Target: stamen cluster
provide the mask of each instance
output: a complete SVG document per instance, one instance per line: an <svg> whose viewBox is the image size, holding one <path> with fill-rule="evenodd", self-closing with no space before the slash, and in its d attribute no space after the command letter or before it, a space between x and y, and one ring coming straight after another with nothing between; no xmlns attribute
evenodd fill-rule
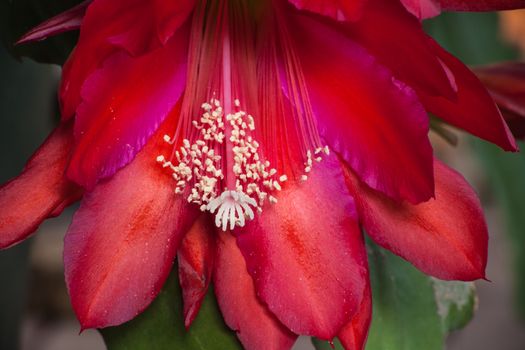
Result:
<svg viewBox="0 0 525 350"><path fill-rule="evenodd" d="M192 121L192 126L199 131L197 139L193 142L184 138L180 147L168 161L164 155L157 156L157 161L165 168L169 168L176 183L175 194L183 194L190 185L187 201L199 205L201 211L217 212L215 219L216 225L224 230L237 226L244 227L247 218L254 219L254 210L261 212L266 200L273 204L277 203L277 198L270 193L282 190L282 185L287 179L286 175L277 176L277 170L271 167L270 161L262 159L259 149L261 145L251 136L256 127L254 117L241 110L239 100L234 101L234 111L224 116L224 111L219 100L214 98L207 102L203 103L201 107L204 111L200 119ZM304 173L300 179L307 180L307 175L312 169L314 160L318 162L322 160L321 153L329 154L328 147L320 147L313 152L307 151ZM164 141L173 145L175 140L165 134ZM230 189L222 182L227 182L232 188ZM176 166L171 162L176 159Z"/></svg>

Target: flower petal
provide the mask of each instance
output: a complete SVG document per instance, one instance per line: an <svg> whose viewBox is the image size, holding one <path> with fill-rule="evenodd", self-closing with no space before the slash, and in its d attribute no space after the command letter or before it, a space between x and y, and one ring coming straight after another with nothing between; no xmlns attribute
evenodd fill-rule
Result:
<svg viewBox="0 0 525 350"><path fill-rule="evenodd" d="M397 78L406 83L417 91L423 90L432 95L443 96L452 99L457 95L447 76L447 73L436 56L419 21L408 13L398 1L384 0L370 0L362 17L359 21L348 23L348 35L373 54L379 62L391 70ZM381 23L380 28L376 23Z"/></svg>
<svg viewBox="0 0 525 350"><path fill-rule="evenodd" d="M453 101L442 97L431 96L424 91L419 91L419 94L427 110L449 123L460 128L465 130L474 135L491 142L509 151L517 151L517 146L515 140L505 122L491 96L475 75L461 62L438 45L436 42L429 38L429 43L433 45L436 54L453 76L458 89L457 99Z"/></svg>
<svg viewBox="0 0 525 350"><path fill-rule="evenodd" d="M129 163L141 149L160 124L176 104L184 89L186 76L186 65L187 39L186 32L178 32L166 46L136 59L123 52L112 55L105 63L103 67L91 75L84 85L82 91L83 103L79 106L75 127L76 145L68 172L70 179L88 188L93 187L99 179L111 176L119 169Z"/></svg>
<svg viewBox="0 0 525 350"><path fill-rule="evenodd" d="M378 244L408 260L425 273L447 280L472 280L484 277L487 258L488 233L480 203L475 193L462 176L436 160L434 164L436 188L436 198L417 205L404 204L397 203L362 184L350 170L346 171L348 185L355 198L362 222L367 232Z"/></svg>
<svg viewBox="0 0 525 350"><path fill-rule="evenodd" d="M22 44L37 41L44 40L49 37L68 31L79 29L87 8L93 0L86 0L76 6L49 19L32 29L21 37L16 44Z"/></svg>
<svg viewBox="0 0 525 350"><path fill-rule="evenodd" d="M6 248L20 242L36 230L41 223L49 217L58 216L66 206L79 199L82 193L81 189L66 179L64 174L73 140L71 124L63 124L54 131L45 142L30 159L22 173L17 177L0 187L0 244L0 248Z"/></svg>
<svg viewBox="0 0 525 350"><path fill-rule="evenodd" d="M502 108L502 113L505 120L512 132L515 137L522 140L525 139L525 115L518 114L508 110Z"/></svg>
<svg viewBox="0 0 525 350"><path fill-rule="evenodd" d="M525 2L522 0L478 0L474 1L470 0L439 0L443 10L454 11L494 11L516 9L521 8L525 8Z"/></svg>
<svg viewBox="0 0 525 350"><path fill-rule="evenodd" d="M345 187L341 167L335 156L324 157L322 162L315 165L306 182L288 181L278 196L278 204L264 206L262 213L244 229L237 231L237 241L246 261L248 270L254 281L258 296L286 327L295 333L315 336L330 341L357 311L364 293L367 273L366 256L360 230L354 218L354 204Z"/></svg>
<svg viewBox="0 0 525 350"><path fill-rule="evenodd" d="M432 151L428 136L429 123L427 114L420 104L414 91L394 78L388 70L382 66L362 48L330 27L303 16L296 18L296 41L312 105L318 120L318 127L321 135L329 146L344 158L367 184L399 200L405 199L415 203L427 200L433 195L432 162ZM310 39L304 40L305 35Z"/></svg>
<svg viewBox="0 0 525 350"><path fill-rule="evenodd" d="M217 242L217 253L214 277L214 287L216 296L224 318L229 327L237 332L238 337L245 348L250 350L285 349L291 348L297 336L291 332L278 321L256 297L253 281L247 271L244 259L236 244L235 238L228 232L219 231Z"/></svg>
<svg viewBox="0 0 525 350"><path fill-rule="evenodd" d="M299 9L314 12L321 15L327 16L339 21L351 20L355 20L359 18L368 0L353 0L351 1L345 0L290 0L288 1Z"/></svg>
<svg viewBox="0 0 525 350"><path fill-rule="evenodd" d="M94 71L112 54L122 49L135 56L143 54L159 47L161 43L157 34L157 26L162 24L156 22L155 8L153 2L140 0L95 0L88 8L81 27L79 40L77 46L64 66L59 94L63 119L74 117L77 106L81 103L80 93L82 85L88 76ZM175 4L181 3L178 0Z"/></svg>
<svg viewBox="0 0 525 350"><path fill-rule="evenodd" d="M499 107L508 110L525 117L525 63L517 62L504 63L479 67L475 68L474 72L489 91Z"/></svg>
<svg viewBox="0 0 525 350"><path fill-rule="evenodd" d="M439 15L441 11L440 5L438 0L401 0L406 9L420 20L433 17Z"/></svg>
<svg viewBox="0 0 525 350"><path fill-rule="evenodd" d="M367 287L365 290L365 294L358 311L350 321L340 331L338 335L339 340L346 350L364 350L365 348L368 332L372 317L372 299L370 283L369 279L367 279Z"/></svg>
<svg viewBox="0 0 525 350"><path fill-rule="evenodd" d="M173 194L172 180L157 163L155 157L166 147L161 135L168 130L161 130L130 165L86 195L72 222L65 239L64 254L66 280L73 307L83 328L99 328L121 324L133 318L146 308L159 292L171 269L176 252L183 235L190 228L195 216L183 198ZM165 126L177 124L172 120L168 120Z"/></svg>
<svg viewBox="0 0 525 350"><path fill-rule="evenodd" d="M209 216L205 215L201 215L199 219L195 222L183 239L177 255L178 262L179 278L181 286L184 304L184 320L186 328L189 328L198 313L209 286L214 263L215 250L214 241L214 227L212 223L209 223Z"/></svg>
<svg viewBox="0 0 525 350"><path fill-rule="evenodd" d="M194 0L180 0L176 1L156 0L152 0L152 4L154 11L158 36L161 43L166 44L171 37L183 24L194 9L196 1Z"/></svg>
<svg viewBox="0 0 525 350"><path fill-rule="evenodd" d="M474 69L475 73L489 91L501 111L506 123L516 138L525 138L525 64L520 62L509 62L499 64L478 67Z"/></svg>

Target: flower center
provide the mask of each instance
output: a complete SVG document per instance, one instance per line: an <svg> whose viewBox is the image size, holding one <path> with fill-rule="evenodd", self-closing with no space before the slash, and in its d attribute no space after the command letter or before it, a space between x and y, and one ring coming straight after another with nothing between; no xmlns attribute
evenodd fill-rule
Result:
<svg viewBox="0 0 525 350"><path fill-rule="evenodd" d="M175 181L175 194L188 196L186 200L215 215L215 224L223 230L242 227L255 216L255 212L261 212L265 203L274 204L278 202L276 193L280 191L289 178L306 181L315 161L321 161L323 155L330 152L320 144L300 67L286 36L286 28L281 28L283 21L271 11L264 17L267 21L259 21L257 29L244 0L224 0L214 2L200 1L194 13L190 43L188 81L176 133L172 136L165 135L164 140L173 145L172 155L158 155L157 161L170 171ZM255 117L247 113L247 109L255 112Z"/></svg>
<svg viewBox="0 0 525 350"><path fill-rule="evenodd" d="M231 230L236 226L245 226L245 217L254 218L254 210L261 211L265 200L275 204L278 200L270 193L281 190L281 184L287 180L287 175L277 176L277 170L270 167L269 161L263 161L259 151L260 144L250 135L255 129L254 118L241 109L239 100L234 101L235 108L233 112L225 116L223 108L218 99L213 99L208 103L202 104L203 113L199 120L193 120L193 127L199 130L200 135L198 139L192 143L187 139L183 139L182 145L175 152L176 165L166 159L165 155L158 155L157 160L162 166L171 170L173 178L176 182L175 193L182 194L189 187L188 202L199 205L202 211L216 212L216 225L224 230L229 226ZM224 162L224 157L217 153L217 149L231 149L231 162ZM222 184L226 173L233 174L234 184L231 188ZM173 142L168 134L163 137L168 144ZM226 125L230 126L230 133L226 135ZM227 143L231 147L219 147ZM224 170L224 166L230 165L229 169Z"/></svg>

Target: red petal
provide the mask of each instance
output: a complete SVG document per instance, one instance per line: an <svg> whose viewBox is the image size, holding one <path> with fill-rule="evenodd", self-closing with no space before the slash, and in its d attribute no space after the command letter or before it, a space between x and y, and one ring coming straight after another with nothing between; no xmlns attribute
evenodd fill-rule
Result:
<svg viewBox="0 0 525 350"><path fill-rule="evenodd" d="M475 68L474 71L483 84L487 87L492 96L499 106L514 113L521 115L525 118L525 63L517 62L508 62L499 64L480 67Z"/></svg>
<svg viewBox="0 0 525 350"><path fill-rule="evenodd" d="M453 125L463 129L479 137L496 144L506 150L513 151L517 150L517 145L501 114L488 92L472 72L457 59L443 49L436 43L429 38L429 41L434 47L436 54L448 68L453 76L458 89L457 99L454 101L441 97L430 96L424 91L418 91L427 110Z"/></svg>
<svg viewBox="0 0 525 350"><path fill-rule="evenodd" d="M105 59L121 47L134 55L142 54L160 46L160 42L156 34L157 26L155 19L155 10L151 1L135 0L96 0L89 6L81 26L80 36L77 46L64 66L59 94L63 118L67 119L75 115L76 108L81 102L80 94L81 88L85 80L94 70L98 68Z"/></svg>
<svg viewBox="0 0 525 350"><path fill-rule="evenodd" d="M394 78L389 71L378 63L366 51L349 39L327 26L306 17L296 17L296 42L314 111L317 115L319 131L329 146L344 158L366 183L396 199L406 199L414 203L425 201L433 195L432 163L432 150L428 137L428 116L420 104L414 91Z"/></svg>
<svg viewBox="0 0 525 350"><path fill-rule="evenodd" d="M525 115L520 115L508 110L502 109L502 113L506 122L511 130L514 136L519 139L525 139Z"/></svg>
<svg viewBox="0 0 525 350"><path fill-rule="evenodd" d="M30 30L19 39L16 44L22 44L30 42L44 40L49 37L68 31L79 29L86 11L92 0L85 0L85 1L74 7L51 18Z"/></svg>
<svg viewBox="0 0 525 350"><path fill-rule="evenodd" d="M217 258L214 275L214 283L215 293L224 318L229 327L236 331L238 337L247 350L290 349L297 337L279 322L256 297L253 281L247 271L244 259L236 244L235 239L229 232L219 232L217 243Z"/></svg>
<svg viewBox="0 0 525 350"><path fill-rule="evenodd" d="M201 217L195 222L190 230L185 236L182 242L177 255L178 262L179 278L182 290L184 305L184 317L186 329L189 327L197 315L203 300L207 292L210 281L213 268L215 251L213 223L209 223L209 215L201 215Z"/></svg>
<svg viewBox="0 0 525 350"><path fill-rule="evenodd" d="M436 16L440 14L441 10L440 5L438 0L400 0L410 13L411 12L415 16L420 19L424 19Z"/></svg>
<svg viewBox="0 0 525 350"><path fill-rule="evenodd" d="M369 280L367 280L368 284L361 304L359 310L347 325L345 325L338 335L339 340L346 350L364 350L365 348L368 332L372 317L372 298Z"/></svg>
<svg viewBox="0 0 525 350"><path fill-rule="evenodd" d="M504 63L474 68L474 71L488 90L500 109L507 124L516 138L525 138L525 64L520 62L508 62Z"/></svg>
<svg viewBox="0 0 525 350"><path fill-rule="evenodd" d="M261 299L283 324L296 334L312 335L322 339L332 339L342 327L356 312L361 302L365 288L367 272L365 251L359 227L354 219L354 204L345 187L340 165L334 156L324 158L321 163L315 165L306 182L287 182L284 190L278 194L278 204L265 206L262 213L244 229L238 232L237 242L245 258L249 272L254 280L258 295Z"/></svg>
<svg viewBox="0 0 525 350"><path fill-rule="evenodd" d="M290 0L288 1L301 10L305 10L317 13L321 15L327 16L340 21L349 20L355 20L360 17L368 0L354 0L350 1L346 0Z"/></svg>
<svg viewBox="0 0 525 350"><path fill-rule="evenodd" d="M394 73L396 77L405 82L417 91L423 90L432 95L442 96L452 98L456 97L456 92L451 85L446 73L440 62L436 57L431 45L428 44L427 36L418 20L409 14L398 1L384 0L371 0L362 17L359 21L346 24L349 29L348 34L375 56L379 62L387 67Z"/></svg>
<svg viewBox="0 0 525 350"><path fill-rule="evenodd" d="M133 318L146 308L159 292L171 269L174 258L182 236L186 233L195 218L183 197L173 195L173 180L158 164L155 159L166 146L162 139L163 132L170 132L174 130L160 130L157 135L130 165L115 175L112 179L97 186L93 192L87 194L76 214L65 238L64 257L66 280L73 307L83 328L99 328L121 324ZM177 124L171 119L165 122L165 126Z"/></svg>
<svg viewBox="0 0 525 350"><path fill-rule="evenodd" d="M177 30L181 27L193 10L195 6L195 0L181 0L175 1L157 0L153 0L152 3L154 10L158 36L160 41L165 44Z"/></svg>
<svg viewBox="0 0 525 350"><path fill-rule="evenodd" d="M514 9L525 8L525 1L523 0L456 0L439 0L443 9L445 10L460 11L494 11Z"/></svg>
<svg viewBox="0 0 525 350"><path fill-rule="evenodd" d="M113 55L105 62L104 67L92 74L83 86L82 93L83 102L78 108L75 126L76 145L68 172L68 176L77 183L89 188L96 184L99 179L113 175L117 170L129 163L144 145L177 102L185 86L187 39L186 31L179 31L166 46L135 59L122 51Z"/></svg>
<svg viewBox="0 0 525 350"><path fill-rule="evenodd" d="M487 258L488 233L480 203L475 193L462 176L436 160L434 164L436 188L436 198L417 205L399 204L362 184L348 169L346 173L350 190L354 194L360 215L368 234L379 244L413 263L417 267L426 273L442 279L472 280L484 277Z"/></svg>
<svg viewBox="0 0 525 350"><path fill-rule="evenodd" d="M23 172L17 177L0 187L0 238L0 248L5 248L13 245L21 241L34 232L46 218L59 215L65 207L80 198L82 191L65 178L64 174L73 140L71 125L60 125L49 137L28 162Z"/></svg>

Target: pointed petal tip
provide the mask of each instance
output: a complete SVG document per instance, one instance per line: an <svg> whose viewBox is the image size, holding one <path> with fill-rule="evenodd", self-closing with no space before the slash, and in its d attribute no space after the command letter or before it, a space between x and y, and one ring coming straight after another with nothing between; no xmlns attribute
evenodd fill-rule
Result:
<svg viewBox="0 0 525 350"><path fill-rule="evenodd" d="M404 203L396 203L383 195L366 187L348 170L348 184L353 194L368 235L378 244L409 261L425 273L444 280L454 280L471 281L484 277L487 262L488 232L482 209L476 194L463 177L458 173L436 160L435 164L436 174L436 199L415 206Z"/></svg>
<svg viewBox="0 0 525 350"><path fill-rule="evenodd" d="M46 40L49 37L57 35L65 32L79 29L88 6L93 0L86 0L76 6L48 19L30 30L19 38L15 43L15 45L19 45Z"/></svg>
<svg viewBox="0 0 525 350"><path fill-rule="evenodd" d="M48 218L58 216L66 206L74 202L81 196L81 191L63 177L73 140L70 124L63 124L55 129L29 160L21 174L10 181L0 186L0 242L0 249L8 248L22 241L38 229L41 223Z"/></svg>

